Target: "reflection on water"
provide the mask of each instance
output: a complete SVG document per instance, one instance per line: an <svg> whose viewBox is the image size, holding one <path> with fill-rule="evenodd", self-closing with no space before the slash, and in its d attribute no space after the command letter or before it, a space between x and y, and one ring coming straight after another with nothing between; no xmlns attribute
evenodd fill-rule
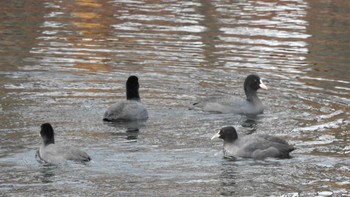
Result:
<svg viewBox="0 0 350 197"><path fill-rule="evenodd" d="M350 81L348 65L350 61L348 48L350 27L349 4L347 0L333 1L321 0L316 2L307 0L273 1L263 0L227 1L223 0L167 1L103 1L99 0L53 1L9 1L0 8L0 69L0 190L11 196L40 195L104 196L108 195L155 196L166 196L170 193L175 196L290 195L349 195L349 128ZM283 137L296 146L292 159L259 161L223 159L221 143L210 141L210 137L220 128L228 125L236 126L240 134L269 134ZM228 114L215 114L187 109L190 104L206 97L237 96L244 97L242 82L247 74L258 73L271 89L258 93L267 108L262 115L251 117ZM86 166L71 164L57 167L47 166L36 162L34 155L40 144L39 125L49 121L57 127L57 137L60 142L77 145L92 156L93 161ZM101 119L106 108L117 99L125 97L125 78L130 75L139 75L143 100L148 109L151 118L145 123L105 123Z"/></svg>
<svg viewBox="0 0 350 197"><path fill-rule="evenodd" d="M131 140L136 140L140 131L140 128L147 126L145 121L136 121L120 122L116 121L114 122L104 122L104 124L113 127L117 129L115 130L125 130L125 133L122 134L127 136L126 139ZM119 133L113 132L114 133L119 135Z"/></svg>
<svg viewBox="0 0 350 197"><path fill-rule="evenodd" d="M256 132L257 128L258 120L258 116L252 117L254 116L249 116L251 117L247 117L247 118L244 122L243 121L241 126L247 128L251 129L250 130L250 133Z"/></svg>
<svg viewBox="0 0 350 197"><path fill-rule="evenodd" d="M221 179L220 186L220 195L225 196L229 196L238 195L239 193L237 190L236 185L237 187L237 177L238 171L237 173L238 167L234 160L227 159L223 160L221 168L220 181Z"/></svg>
<svg viewBox="0 0 350 197"><path fill-rule="evenodd" d="M55 169L57 169L57 166L52 165L48 164L44 164L42 168L39 169L41 170L39 170L41 174L40 178L42 182L42 183L46 184L49 183L53 183L54 181L55 173Z"/></svg>

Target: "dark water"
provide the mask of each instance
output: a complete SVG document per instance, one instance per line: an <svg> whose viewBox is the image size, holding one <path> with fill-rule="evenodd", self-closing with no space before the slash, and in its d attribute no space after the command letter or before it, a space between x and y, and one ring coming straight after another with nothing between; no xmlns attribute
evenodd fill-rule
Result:
<svg viewBox="0 0 350 197"><path fill-rule="evenodd" d="M247 0L227 1L134 1L130 0L114 1L87 0L65 1L23 1L17 0L4 2L0 9L0 109L1 113L0 132L0 193L6 196L194 196L311 196L350 196L350 107L350 2L346 0L332 1L323 0L317 1L292 0L288 1L253 1ZM222 158L222 141L209 141L211 137L220 127L234 125L240 133L267 133L285 138L297 147L292 159L280 160L269 159L264 161L244 160L234 161ZM258 73L270 89L259 91L260 98L267 107L265 113L255 118L229 114L214 114L188 110L189 105L199 99L209 96L244 96L242 85L245 77L251 73ZM124 82L131 73L139 76L141 85L140 93L143 101L149 110L150 120L144 124L136 125L139 131L134 131L135 125L110 125L101 121L105 109L119 99L125 99ZM42 142L39 136L40 123L51 122L55 129L58 143L73 144L80 147L91 155L94 161L86 165L70 163L59 166L44 165L37 162L33 155Z"/></svg>

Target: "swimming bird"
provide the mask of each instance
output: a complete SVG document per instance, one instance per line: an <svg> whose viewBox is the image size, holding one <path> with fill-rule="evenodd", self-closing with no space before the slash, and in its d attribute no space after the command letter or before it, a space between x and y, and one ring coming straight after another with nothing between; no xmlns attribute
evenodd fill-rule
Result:
<svg viewBox="0 0 350 197"><path fill-rule="evenodd" d="M292 145L290 145L283 139L269 135L259 135L257 134L247 135L239 138L236 131L234 127L229 126L223 128L211 138L212 140L216 138L220 138L224 140L224 146L223 148L225 157L237 157L259 159L264 159L268 157L281 158L281 159L286 158L290 158L289 153L295 149Z"/></svg>
<svg viewBox="0 0 350 197"><path fill-rule="evenodd" d="M110 106L104 114L103 120L106 121L126 121L147 120L148 118L148 112L144 105L142 103L139 94L139 85L138 78L135 76L130 76L127 81L126 84L126 100L120 101Z"/></svg>
<svg viewBox="0 0 350 197"><path fill-rule="evenodd" d="M244 90L246 95L246 99L242 99L230 97L231 98L225 98L209 99L202 102L194 103L192 107L194 109L200 109L204 111L224 113L245 114L249 115L250 114L254 115L255 114L260 114L264 112L264 107L257 95L257 90L261 88L268 90L267 86L263 83L259 76L254 74L251 74L246 77L244 84Z"/></svg>
<svg viewBox="0 0 350 197"><path fill-rule="evenodd" d="M45 123L41 125L41 129L40 134L43 140L43 143L39 149L38 154L39 158L47 163L56 164L62 163L68 160L70 160L80 162L87 162L91 160L90 156L86 153L74 147L70 146L64 146L56 144L55 143L54 135L54 131L50 123Z"/></svg>

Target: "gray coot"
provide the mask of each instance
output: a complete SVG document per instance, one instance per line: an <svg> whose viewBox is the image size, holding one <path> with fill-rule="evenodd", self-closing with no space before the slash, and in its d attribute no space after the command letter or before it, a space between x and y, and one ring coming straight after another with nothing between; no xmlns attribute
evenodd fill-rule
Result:
<svg viewBox="0 0 350 197"><path fill-rule="evenodd" d="M268 89L266 85L262 81L258 75L252 74L245 79L244 86L244 90L246 95L246 99L235 98L229 97L231 98L224 98L210 99L200 102L193 104L192 109L200 109L204 111L224 113L247 114L259 114L263 113L264 107L257 95L257 90L261 88L264 89Z"/></svg>
<svg viewBox="0 0 350 197"><path fill-rule="evenodd" d="M103 120L106 121L126 121L147 120L148 118L148 114L147 110L142 103L139 94L139 85L138 78L135 76L130 76L127 81L126 84L126 100L118 102L109 107L105 113L104 114Z"/></svg>
<svg viewBox="0 0 350 197"><path fill-rule="evenodd" d="M56 144L55 145L54 135L54 131L50 123L45 123L41 125L41 129L40 134L43 140L43 143L40 148L37 155L38 155L39 159L47 163L56 164L62 163L68 160L70 160L80 162L87 162L91 160L91 159L88 154L74 147L70 146L64 146Z"/></svg>
<svg viewBox="0 0 350 197"><path fill-rule="evenodd" d="M280 138L269 135L260 135L256 134L248 135L238 138L237 132L233 126L229 126L223 128L211 138L212 140L216 138L220 138L224 140L224 153L225 157L240 157L245 158L264 159L268 157L281 158L281 159L286 158L290 158L289 153L295 149L292 145L290 145L284 140Z"/></svg>

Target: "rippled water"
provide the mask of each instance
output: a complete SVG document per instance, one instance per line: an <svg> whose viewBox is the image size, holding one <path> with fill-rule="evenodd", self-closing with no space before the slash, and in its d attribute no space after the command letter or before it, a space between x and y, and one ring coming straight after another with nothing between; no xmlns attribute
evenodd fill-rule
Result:
<svg viewBox="0 0 350 197"><path fill-rule="evenodd" d="M17 0L4 3L0 9L0 69L0 109L1 113L0 132L0 193L7 196L63 196L255 196L270 195L281 196L350 195L350 110L350 55L349 41L350 25L350 4L347 0L331 1L322 0L318 1L293 0L285 1L251 0L229 1L135 1L129 0L23 1ZM283 137L296 146L291 159L285 160L268 159L264 161L244 160L234 161L222 158L222 141L209 141L218 128L233 124L242 134L263 133ZM258 73L270 89L259 91L260 97L267 108L263 114L255 118L229 114L216 114L187 110L192 102L210 96L244 96L242 84L246 76L251 73ZM110 104L125 97L124 82L130 74L138 75L141 84L140 95L149 110L150 119L144 124L109 124L102 121L103 113ZM33 156L41 143L39 135L40 123L49 122L54 126L58 143L75 144L87 152L94 160L86 165L69 163L59 166L44 165L37 162Z"/></svg>

